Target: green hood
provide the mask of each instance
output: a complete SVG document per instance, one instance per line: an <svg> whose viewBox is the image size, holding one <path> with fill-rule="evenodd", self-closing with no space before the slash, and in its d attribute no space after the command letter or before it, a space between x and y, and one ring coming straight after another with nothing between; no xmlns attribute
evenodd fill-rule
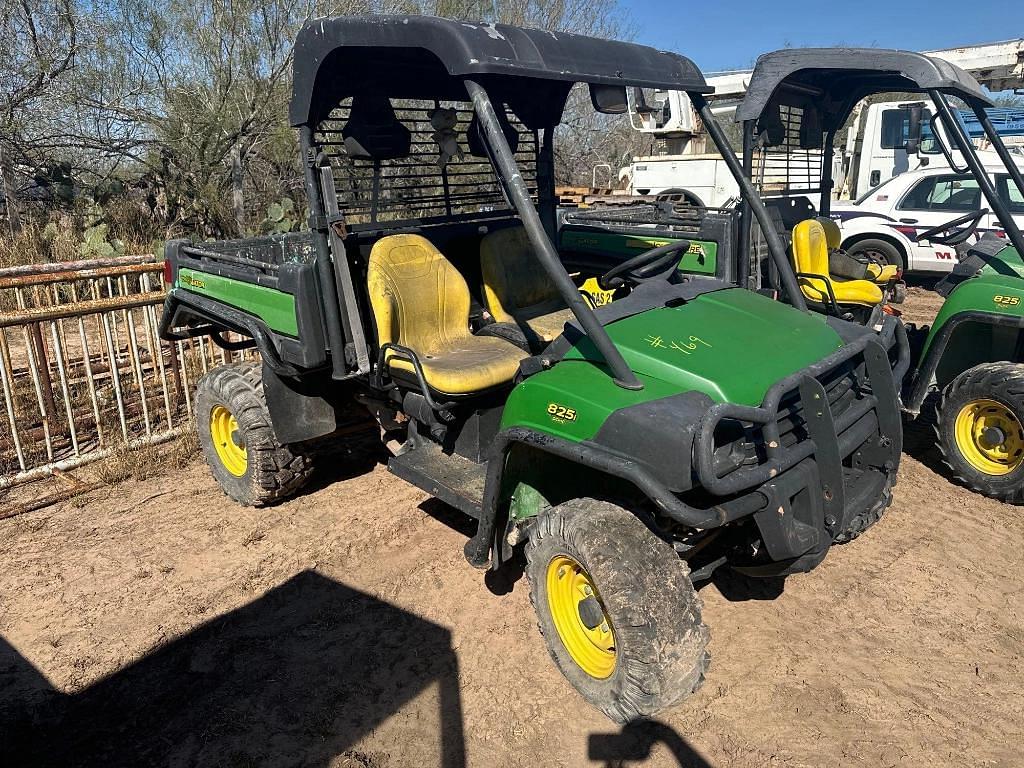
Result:
<svg viewBox="0 0 1024 768"><path fill-rule="evenodd" d="M658 308L608 324L606 329L644 386L642 390L629 390L616 386L590 340L584 337L550 369L530 377L514 388L507 401L502 416L502 428L521 426L577 441L593 437L613 411L691 391L703 392L714 401L759 406L767 390L780 379L824 358L842 346L842 341L820 315L806 313L746 290L737 288L712 292L673 308Z"/></svg>
<svg viewBox="0 0 1024 768"><path fill-rule="evenodd" d="M821 315L802 312L747 290L736 288L708 293L677 307L655 309L612 323L607 330L630 366L643 379L657 379L679 392L693 390L705 393L715 401L755 406L760 404L767 390L777 381L831 354L842 346L842 340L825 322ZM589 339L583 339L563 359L563 363L573 360L599 359Z"/></svg>

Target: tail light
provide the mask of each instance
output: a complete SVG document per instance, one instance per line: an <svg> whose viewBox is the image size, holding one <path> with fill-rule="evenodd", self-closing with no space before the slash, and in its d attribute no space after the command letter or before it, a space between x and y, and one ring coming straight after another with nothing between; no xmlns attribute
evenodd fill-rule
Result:
<svg viewBox="0 0 1024 768"><path fill-rule="evenodd" d="M174 278L174 273L172 263L170 259L165 259L163 263L163 280L166 288L170 288L172 286Z"/></svg>

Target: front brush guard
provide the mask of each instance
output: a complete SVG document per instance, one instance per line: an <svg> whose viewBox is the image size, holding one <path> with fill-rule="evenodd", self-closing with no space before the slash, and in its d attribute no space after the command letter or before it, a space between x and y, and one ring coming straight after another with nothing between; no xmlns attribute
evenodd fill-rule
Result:
<svg viewBox="0 0 1024 768"><path fill-rule="evenodd" d="M887 352L877 336L870 334L850 342L833 354L781 380L771 387L758 407L721 403L713 405L701 420L694 446L694 465L700 484L715 496L729 496L764 484L811 456L818 463L828 515L833 510L835 519L841 519L844 506L843 472L840 436L873 410L876 414L879 435L895 466L902 447L902 432L895 378L909 366L910 353L905 330L898 324L894 340L899 347L896 366L891 365ZM760 427L763 436L766 461L755 466L743 466L721 477L716 472L714 458L714 438L717 427L726 418ZM833 414L820 378L862 353L871 392L837 415ZM809 437L788 447L783 447L779 427L779 407L783 398L795 391Z"/></svg>

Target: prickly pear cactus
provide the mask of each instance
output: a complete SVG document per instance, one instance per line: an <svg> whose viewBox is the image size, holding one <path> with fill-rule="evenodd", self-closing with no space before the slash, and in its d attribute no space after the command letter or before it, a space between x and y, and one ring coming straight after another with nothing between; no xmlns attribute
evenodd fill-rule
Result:
<svg viewBox="0 0 1024 768"><path fill-rule="evenodd" d="M268 234L281 234L293 231L298 228L298 221L293 200L286 197L277 202L271 203L267 209L267 214L260 226L263 233Z"/></svg>
<svg viewBox="0 0 1024 768"><path fill-rule="evenodd" d="M123 242L117 239L108 240L108 224L100 223L85 229L83 236L83 241L79 246L79 253L84 258L107 258L124 255L126 250Z"/></svg>

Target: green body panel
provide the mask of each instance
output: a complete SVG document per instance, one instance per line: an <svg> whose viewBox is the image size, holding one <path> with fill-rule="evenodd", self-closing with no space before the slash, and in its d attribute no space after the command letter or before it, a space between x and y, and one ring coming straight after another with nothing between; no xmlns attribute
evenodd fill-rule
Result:
<svg viewBox="0 0 1024 768"><path fill-rule="evenodd" d="M560 247L565 250L587 253L594 253L604 256L621 256L624 260L648 250L675 242L674 238L651 236L630 235L624 234L566 230L561 233ZM679 270L686 273L716 275L718 243L711 241L692 240L690 250L680 259Z"/></svg>
<svg viewBox="0 0 1024 768"><path fill-rule="evenodd" d="M261 319L271 330L296 337L298 333L294 299L292 295L274 289L187 268L178 271L176 289L188 291L220 301Z"/></svg>
<svg viewBox="0 0 1024 768"><path fill-rule="evenodd" d="M978 276L967 280L955 287L946 299L933 324L922 353L921 360L926 355L936 337L948 320L961 313L971 311L980 311L1011 316L1024 316L1024 262L1013 247L1006 247L998 256L991 258Z"/></svg>
<svg viewBox="0 0 1024 768"><path fill-rule="evenodd" d="M533 376L516 387L510 395L502 416L502 428L523 426L577 442L593 437L610 414L625 407L689 391L706 393L713 401L758 406L769 388L779 380L831 354L842 346L842 341L819 314L804 313L744 289L734 288L708 293L677 307L655 309L612 323L606 329L645 388L634 392L615 385L588 338L581 339L552 369Z"/></svg>

